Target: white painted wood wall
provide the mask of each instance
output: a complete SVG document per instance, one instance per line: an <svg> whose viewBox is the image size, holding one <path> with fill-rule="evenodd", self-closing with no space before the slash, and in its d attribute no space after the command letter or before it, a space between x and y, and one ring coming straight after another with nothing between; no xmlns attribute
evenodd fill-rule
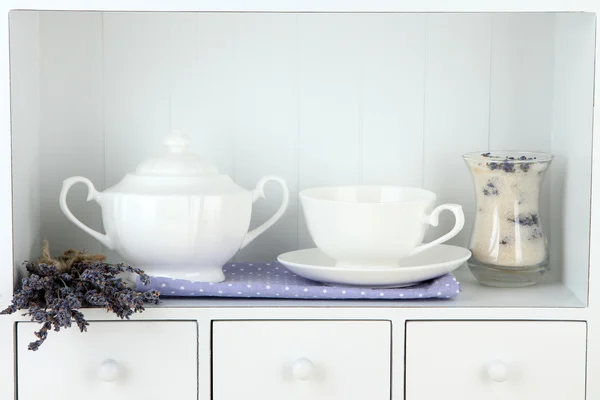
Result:
<svg viewBox="0 0 600 400"><path fill-rule="evenodd" d="M12 165L13 187L13 222L12 227L14 240L13 255L17 265L39 252L41 244L41 198L42 188L40 184L41 165L46 165L39 158L41 146L39 142L40 132L40 92L39 21L39 13L29 13L15 13L10 16L11 27L10 31L11 53L11 123L14 134L12 141L13 161ZM15 280L20 280L19 273L15 273ZM15 271L23 271L19 268Z"/></svg>
<svg viewBox="0 0 600 400"><path fill-rule="evenodd" d="M145 158L161 150L161 139L173 128L191 135L193 148L240 184L251 190L262 175L276 174L286 179L293 195L290 209L282 220L236 257L245 260L271 260L284 251L312 246L296 196L299 190L316 185L369 183L417 186L436 191L441 201L464 204L468 227L452 243L466 245L474 208L471 178L461 156L465 152L492 149L512 149L554 152L558 158L544 190L555 204L544 203L546 231L562 240L564 205L577 204L577 214L589 215L589 207L571 195L549 196L563 188L565 171L581 171L569 178L569 188L589 198L591 128L581 123L578 134L572 137L571 113L555 110L576 98L582 106L580 117L591 116L591 105L584 96L593 74L593 43L581 43L564 32L569 23L593 29L589 15L571 15L563 22L552 14L384 14L120 13L42 12L39 16L40 163L21 161L30 150L30 138L14 126L15 175L15 196L37 199L38 190L29 170L39 168L40 237L49 239L55 252L71 247L103 251L97 243L65 219L57 204L62 180L75 174L89 177L100 191L113 185ZM86 189L78 187L68 199L75 214L95 229L102 229L99 206L84 201ZM275 188L254 208L253 226L267 219L281 199ZM569 268L576 285L587 285L586 264ZM588 236L587 221L575 221L568 226L580 237ZM560 242L552 249L555 259L570 262ZM580 89L569 92L573 71L580 71ZM440 229L431 230L429 239L448 229L452 222L447 215ZM585 241L571 244L586 249L572 260L580 262L589 244ZM29 55L14 62L27 62L39 52L31 45ZM560 278L562 263L554 266L554 277ZM17 68L15 77L25 79L28 74ZM13 117L28 111L13 109ZM19 223L20 211L15 211L15 223Z"/></svg>

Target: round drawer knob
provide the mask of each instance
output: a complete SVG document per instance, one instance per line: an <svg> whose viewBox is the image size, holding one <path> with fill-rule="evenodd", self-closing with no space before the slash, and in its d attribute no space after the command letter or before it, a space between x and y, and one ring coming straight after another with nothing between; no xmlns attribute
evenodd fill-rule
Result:
<svg viewBox="0 0 600 400"><path fill-rule="evenodd" d="M309 380L313 376L315 368L314 364L309 360L305 358L300 358L295 361L292 368L292 373L294 378L303 381Z"/></svg>
<svg viewBox="0 0 600 400"><path fill-rule="evenodd" d="M504 361L496 360L488 365L487 372L490 379L496 382L503 382L507 380L509 371L508 365Z"/></svg>
<svg viewBox="0 0 600 400"><path fill-rule="evenodd" d="M105 382L112 382L117 380L121 374L121 369L119 365L116 361L112 360L105 360L101 365L98 372L99 379Z"/></svg>

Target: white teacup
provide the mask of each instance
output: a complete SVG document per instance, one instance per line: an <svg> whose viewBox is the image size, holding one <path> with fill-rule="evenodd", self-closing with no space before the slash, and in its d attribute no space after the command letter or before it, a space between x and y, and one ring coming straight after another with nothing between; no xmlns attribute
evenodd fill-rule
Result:
<svg viewBox="0 0 600 400"><path fill-rule="evenodd" d="M418 188L394 186L375 186L360 185L352 186L317 187L304 190L299 193L309 232L317 247L327 255L337 261L336 266L343 267L369 267L382 268L399 266L399 260L418 253L449 240L460 232L464 225L464 216L461 205L453 204L444 204L434 208L437 197L433 192ZM453 212L456 220L455 225L450 232L431 242L422 245L423 239L430 225L437 226L439 214L445 209Z"/></svg>

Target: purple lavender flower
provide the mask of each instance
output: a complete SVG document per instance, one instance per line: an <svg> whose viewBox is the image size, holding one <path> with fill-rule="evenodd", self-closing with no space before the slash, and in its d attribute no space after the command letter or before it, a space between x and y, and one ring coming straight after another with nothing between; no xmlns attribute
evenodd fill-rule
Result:
<svg viewBox="0 0 600 400"><path fill-rule="evenodd" d="M139 275L142 282L147 285L150 280L143 270L122 264L115 265L101 262L74 264L69 272L59 271L56 266L41 263L37 265L27 261L25 265L31 276L22 280L21 287L16 289L11 304L4 310L0 311L0 314L11 314L21 310L27 310L24 316L29 316L32 321L40 323L42 327L34 333L38 339L30 343L28 348L33 351L37 351L47 338L50 330L59 331L71 327L74 322L83 333L89 324L79 310L86 307L100 307L105 308L123 319L129 319L135 312L143 312L145 303L159 303L160 292L152 290L142 293L129 288L118 275L126 271Z"/></svg>

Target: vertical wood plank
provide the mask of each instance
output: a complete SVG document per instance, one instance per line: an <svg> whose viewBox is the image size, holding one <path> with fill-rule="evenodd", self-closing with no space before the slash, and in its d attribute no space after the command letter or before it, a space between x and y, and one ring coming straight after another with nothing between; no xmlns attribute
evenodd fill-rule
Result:
<svg viewBox="0 0 600 400"><path fill-rule="evenodd" d="M552 128L553 77L554 47L552 38L554 30L553 16L548 14L499 14L492 17L491 87L490 104L490 139L489 148L493 150L513 150L550 151L550 132Z"/></svg>
<svg viewBox="0 0 600 400"><path fill-rule="evenodd" d="M4 131L2 147L3 175L0 180L5 197L0 202L4 214L1 218L4 222L2 232L2 262L3 266L0 270L0 304L2 309L8 306L12 298L13 289L26 273L21 263L39 255L40 247L40 148L39 144L40 112L40 36L38 12L10 11L9 18L0 23L6 36L0 34L2 45L0 49L6 55L10 50L10 59L0 69L3 77L8 78L10 72L10 81L5 79L6 87L1 88L5 96L2 100L6 114L0 117L5 128L11 128ZM15 317L4 316L0 320L0 377L1 397L8 399L16 398L16 374Z"/></svg>
<svg viewBox="0 0 600 400"><path fill-rule="evenodd" d="M8 306L16 278L13 269L15 263L13 251L13 245L14 233L12 229L13 205L12 169L14 160L11 153L11 115L10 58L5 56L0 64L0 110L0 124L5 134L0 136L0 220L5 221L4 227L0 232L0 261L3 266L0 270L0 304ZM9 18L5 18L0 21L0 52L6 55L10 53L10 25ZM9 365L10 371L0 379L0 387L9 387L7 395L12 395L14 386L10 386L14 380L14 368L10 368L10 364L6 361L0 367L0 371ZM2 360L8 360L5 345L0 356ZM2 339L9 338L5 334ZM10 15L15 11L10 11Z"/></svg>
<svg viewBox="0 0 600 400"><path fill-rule="evenodd" d="M294 14L242 14L236 17L235 57L234 64L241 67L236 68L234 81L235 93L232 99L235 124L235 135L233 140L235 171L234 179L240 185L252 191L262 176L277 175L285 179L290 190L290 206L286 214L272 227L260 236L245 249L239 252L236 258L248 261L274 261L281 252L295 250L297 246L298 203L297 198L297 159L296 154L298 130L298 69L297 64L298 16ZM275 213L282 201L281 190L278 185L271 184L266 187L266 198L256 201L253 207L251 228L260 225Z"/></svg>
<svg viewBox="0 0 600 400"><path fill-rule="evenodd" d="M362 65L362 182L368 184L388 184L420 187L422 183L423 143L423 124L425 84L425 16L420 14L383 14L367 14L361 17L361 33L359 53Z"/></svg>
<svg viewBox="0 0 600 400"><path fill-rule="evenodd" d="M162 13L123 13L104 13L104 46L103 50L104 94L103 98L105 142L105 183L107 188L120 181L126 173L133 172L140 162L163 151L162 142L170 130L170 84L169 19ZM121 259L116 253L105 249L108 261L116 261Z"/></svg>
<svg viewBox="0 0 600 400"><path fill-rule="evenodd" d="M170 131L170 97L169 20L163 13L144 13L122 12L122 13L104 13L104 121L106 152L106 187L111 186L121 180L126 173L133 172L138 164L148 157L156 154L162 150L162 140Z"/></svg>
<svg viewBox="0 0 600 400"><path fill-rule="evenodd" d="M360 170L362 154L360 145L362 123L360 97L361 56L358 46L362 29L361 16L352 14L306 14L301 16L300 23L299 54L300 76L299 111L298 180L299 190L315 186L353 184L361 183L361 174ZM300 208L298 227L298 248L314 247L314 243L308 233L302 212Z"/></svg>
<svg viewBox="0 0 600 400"><path fill-rule="evenodd" d="M234 92L234 68L233 47L235 20L232 14L206 13L173 13L168 16L169 41L168 46L169 61L170 129L179 130L190 137L190 150L218 168L221 173L233 175L233 139L235 119L233 114Z"/></svg>
<svg viewBox="0 0 600 400"><path fill-rule="evenodd" d="M490 16L486 14L433 14L428 16L427 25L427 53L425 102L424 187L438 194L438 204L450 202L463 205L466 219L465 229L448 243L466 246L470 232L474 213L474 193L470 175L461 155L471 151L484 150L488 148L490 57ZM428 241L450 230L454 223L452 216L442 214L438 228L430 228L425 241Z"/></svg>
<svg viewBox="0 0 600 400"><path fill-rule="evenodd" d="M16 371L17 367L15 362L17 358L16 337L15 333L16 331L15 322L16 318L7 316L3 316L0 320L0 367L3 372L0 378L0 384L2 388L1 396L3 400L11 400L17 398L17 375ZM11 295L2 301L3 309L8 305L12 297L12 290Z"/></svg>
<svg viewBox="0 0 600 400"><path fill-rule="evenodd" d="M101 251L100 244L69 221L61 211L58 202L63 179L79 174L90 179L100 191L104 188L104 144L102 130L102 14L91 12L41 12L40 17L40 102L41 106L40 135L41 157L40 194L41 234L43 239L48 239L53 253L59 254L70 248L95 252ZM84 185L78 185L71 190L67 200L70 210L85 224L96 230L102 230L100 206L92 202L86 203L87 190Z"/></svg>
<svg viewBox="0 0 600 400"><path fill-rule="evenodd" d="M40 141L39 133L40 125L40 103L39 14L35 12L26 12L20 11L10 13L10 36L11 100L12 148L13 217L13 244L14 266L19 275L25 272L21 263L38 257L41 248L40 196Z"/></svg>
<svg viewBox="0 0 600 400"><path fill-rule="evenodd" d="M510 13L492 15L491 89L490 98L490 150L509 150L549 152L551 147L552 116L553 114L554 16L550 14ZM550 185L546 183L542 189L540 215L546 234L551 242ZM558 278L560 265L552 263L546 280Z"/></svg>
<svg viewBox="0 0 600 400"><path fill-rule="evenodd" d="M234 64L234 54L235 18L232 14L210 13L198 13L197 18L196 50L198 55L197 65L190 79L182 82L196 88L197 92L194 104L189 110L189 116L195 113L197 117L197 126L195 132L188 132L194 139L193 149L209 162L217 167L221 173L233 176L234 172L234 161L233 146L235 123L234 108L234 74L237 68L242 67Z"/></svg>
<svg viewBox="0 0 600 400"><path fill-rule="evenodd" d="M593 208L590 202L592 175L592 148L593 140L594 120L594 89L596 30L596 20L594 15L584 14L556 16L556 39L554 87L554 107L552 139L552 150L555 155L550 176L552 211L551 232L554 245L550 247L552 263L556 265L564 265L561 275L562 281L580 300L587 304L590 267L590 214Z"/></svg>
<svg viewBox="0 0 600 400"><path fill-rule="evenodd" d="M201 140L198 136L203 135L199 130L199 121L202 111L199 107L200 85L201 79L198 75L199 61L198 36L199 26L197 13L171 13L166 16L169 34L167 47L169 87L169 129L174 130L179 130L190 137L190 146L196 151Z"/></svg>

